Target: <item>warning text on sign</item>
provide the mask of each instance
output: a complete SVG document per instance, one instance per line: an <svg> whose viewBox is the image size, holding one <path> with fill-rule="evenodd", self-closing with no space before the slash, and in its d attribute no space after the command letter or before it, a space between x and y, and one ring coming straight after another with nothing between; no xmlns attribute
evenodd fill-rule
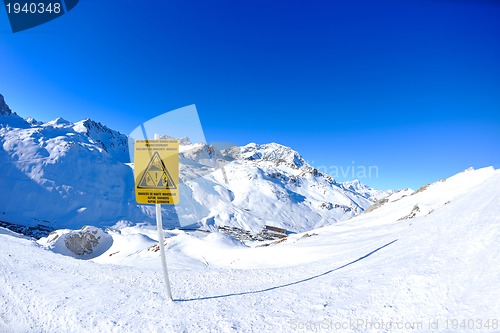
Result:
<svg viewBox="0 0 500 333"><path fill-rule="evenodd" d="M134 168L134 174L136 194L136 201L140 204L176 204L179 200L178 178L179 166L179 156L178 158L179 144L177 140L137 140L135 143Z"/></svg>

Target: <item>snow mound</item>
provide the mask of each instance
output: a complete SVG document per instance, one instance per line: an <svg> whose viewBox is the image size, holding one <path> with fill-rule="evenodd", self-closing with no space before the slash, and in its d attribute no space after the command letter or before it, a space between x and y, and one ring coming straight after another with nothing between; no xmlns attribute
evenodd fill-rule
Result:
<svg viewBox="0 0 500 333"><path fill-rule="evenodd" d="M58 230L53 232L47 237L42 238L37 242L44 247L54 252L80 259L89 259L97 257L101 255L105 252L112 246L113 240L111 236L98 228L90 226L85 226L79 230Z"/></svg>

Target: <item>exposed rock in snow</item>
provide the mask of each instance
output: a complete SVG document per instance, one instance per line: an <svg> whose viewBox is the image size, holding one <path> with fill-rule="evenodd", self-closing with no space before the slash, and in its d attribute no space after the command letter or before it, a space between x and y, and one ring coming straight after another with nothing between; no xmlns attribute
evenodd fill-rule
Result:
<svg viewBox="0 0 500 333"><path fill-rule="evenodd" d="M91 142L93 142L112 156L119 161L125 163L130 162L128 142L127 136L117 131L112 130L100 123L87 118L85 120L75 123L73 129L74 127L75 132L83 133L89 137Z"/></svg>
<svg viewBox="0 0 500 333"><path fill-rule="evenodd" d="M0 94L0 115L4 115L8 116L12 114L12 112L11 110L6 103L2 94Z"/></svg>
<svg viewBox="0 0 500 333"><path fill-rule="evenodd" d="M291 168L296 169L303 167L306 163L304 159L295 151L288 147L276 143L260 144L251 143L242 147L241 152L240 152L242 159L253 161L263 161L274 162L276 166L280 165L284 165Z"/></svg>
<svg viewBox="0 0 500 333"><path fill-rule="evenodd" d="M365 213L371 212L375 209L376 209L389 202L392 202L400 200L400 199L413 194L415 192L411 189L407 188L406 189L393 191L382 191L380 192L384 194L383 195L379 194L371 198L376 198L382 196L382 197L375 201L375 203L367 208L364 212ZM387 195L384 195L388 193L391 193Z"/></svg>
<svg viewBox="0 0 500 333"><path fill-rule="evenodd" d="M111 247L113 240L111 236L98 228L90 226L85 226L81 229L72 231L67 229L54 231L45 238L42 238L37 242L46 248L58 253L81 259L88 259L96 257L104 253Z"/></svg>
<svg viewBox="0 0 500 333"><path fill-rule="evenodd" d="M29 126L28 122L26 122L23 118L19 117L16 113L11 111L11 110L5 101L4 96L0 94L0 129L3 127L12 127L25 128Z"/></svg>

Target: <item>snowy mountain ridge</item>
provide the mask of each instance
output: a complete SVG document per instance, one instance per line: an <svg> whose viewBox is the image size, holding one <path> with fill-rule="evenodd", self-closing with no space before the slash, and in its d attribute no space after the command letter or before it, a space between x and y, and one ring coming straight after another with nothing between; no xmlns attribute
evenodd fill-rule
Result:
<svg viewBox="0 0 500 333"><path fill-rule="evenodd" d="M121 162L124 163L130 162L130 158L128 148L128 140L127 136L116 131L110 129L106 126L100 123L87 118L79 122L75 123L73 128L76 132L83 133L89 137L94 142L111 155Z"/></svg>
<svg viewBox="0 0 500 333"><path fill-rule="evenodd" d="M4 176L0 181L1 200L0 215L4 221L30 226L40 224L55 228L78 228L86 224L100 227L111 226L121 221L131 224L143 222L154 223L154 207L135 204L133 166L130 162L128 137L88 118L75 123L60 118L44 123L31 118L27 121L12 113L2 97L1 102L2 115L0 119L0 171ZM247 230L258 231L267 223L294 231L303 231L347 219L361 212L373 203L373 199L352 189L348 190L329 176L308 165L299 153L288 147L273 143L260 145L252 143L242 147L234 147L218 150L215 146L202 143L191 143L188 138L182 138L180 150L180 174L181 202L177 207L163 207L165 227L214 228L221 225L234 226Z"/></svg>
<svg viewBox="0 0 500 333"><path fill-rule="evenodd" d="M298 169L308 165L298 153L290 148L276 143L262 144L251 143L242 147L240 153L243 159L251 161L264 161L273 162L277 165L283 164L294 169Z"/></svg>
<svg viewBox="0 0 500 333"><path fill-rule="evenodd" d="M344 189L358 193L362 195L366 198L375 201L382 199L396 192L392 190L381 191L373 188L367 185L356 179L352 181L342 182L341 185Z"/></svg>

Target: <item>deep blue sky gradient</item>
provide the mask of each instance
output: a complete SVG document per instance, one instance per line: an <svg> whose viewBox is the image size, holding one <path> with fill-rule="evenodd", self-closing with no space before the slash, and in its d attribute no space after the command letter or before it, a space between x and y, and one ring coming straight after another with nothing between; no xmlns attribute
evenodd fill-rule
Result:
<svg viewBox="0 0 500 333"><path fill-rule="evenodd" d="M312 165L328 167L378 166L378 175L361 181L379 188L416 187L454 174L468 167L500 166L500 2L464 0L372 1L349 0L275 1L263 0L241 1L82 1L69 13L42 26L12 35L4 9L0 11L0 91L14 111L46 121L62 116L72 122L89 117L127 134L141 123L164 112L195 103L208 141L226 141L238 144L276 142L296 148Z"/></svg>

